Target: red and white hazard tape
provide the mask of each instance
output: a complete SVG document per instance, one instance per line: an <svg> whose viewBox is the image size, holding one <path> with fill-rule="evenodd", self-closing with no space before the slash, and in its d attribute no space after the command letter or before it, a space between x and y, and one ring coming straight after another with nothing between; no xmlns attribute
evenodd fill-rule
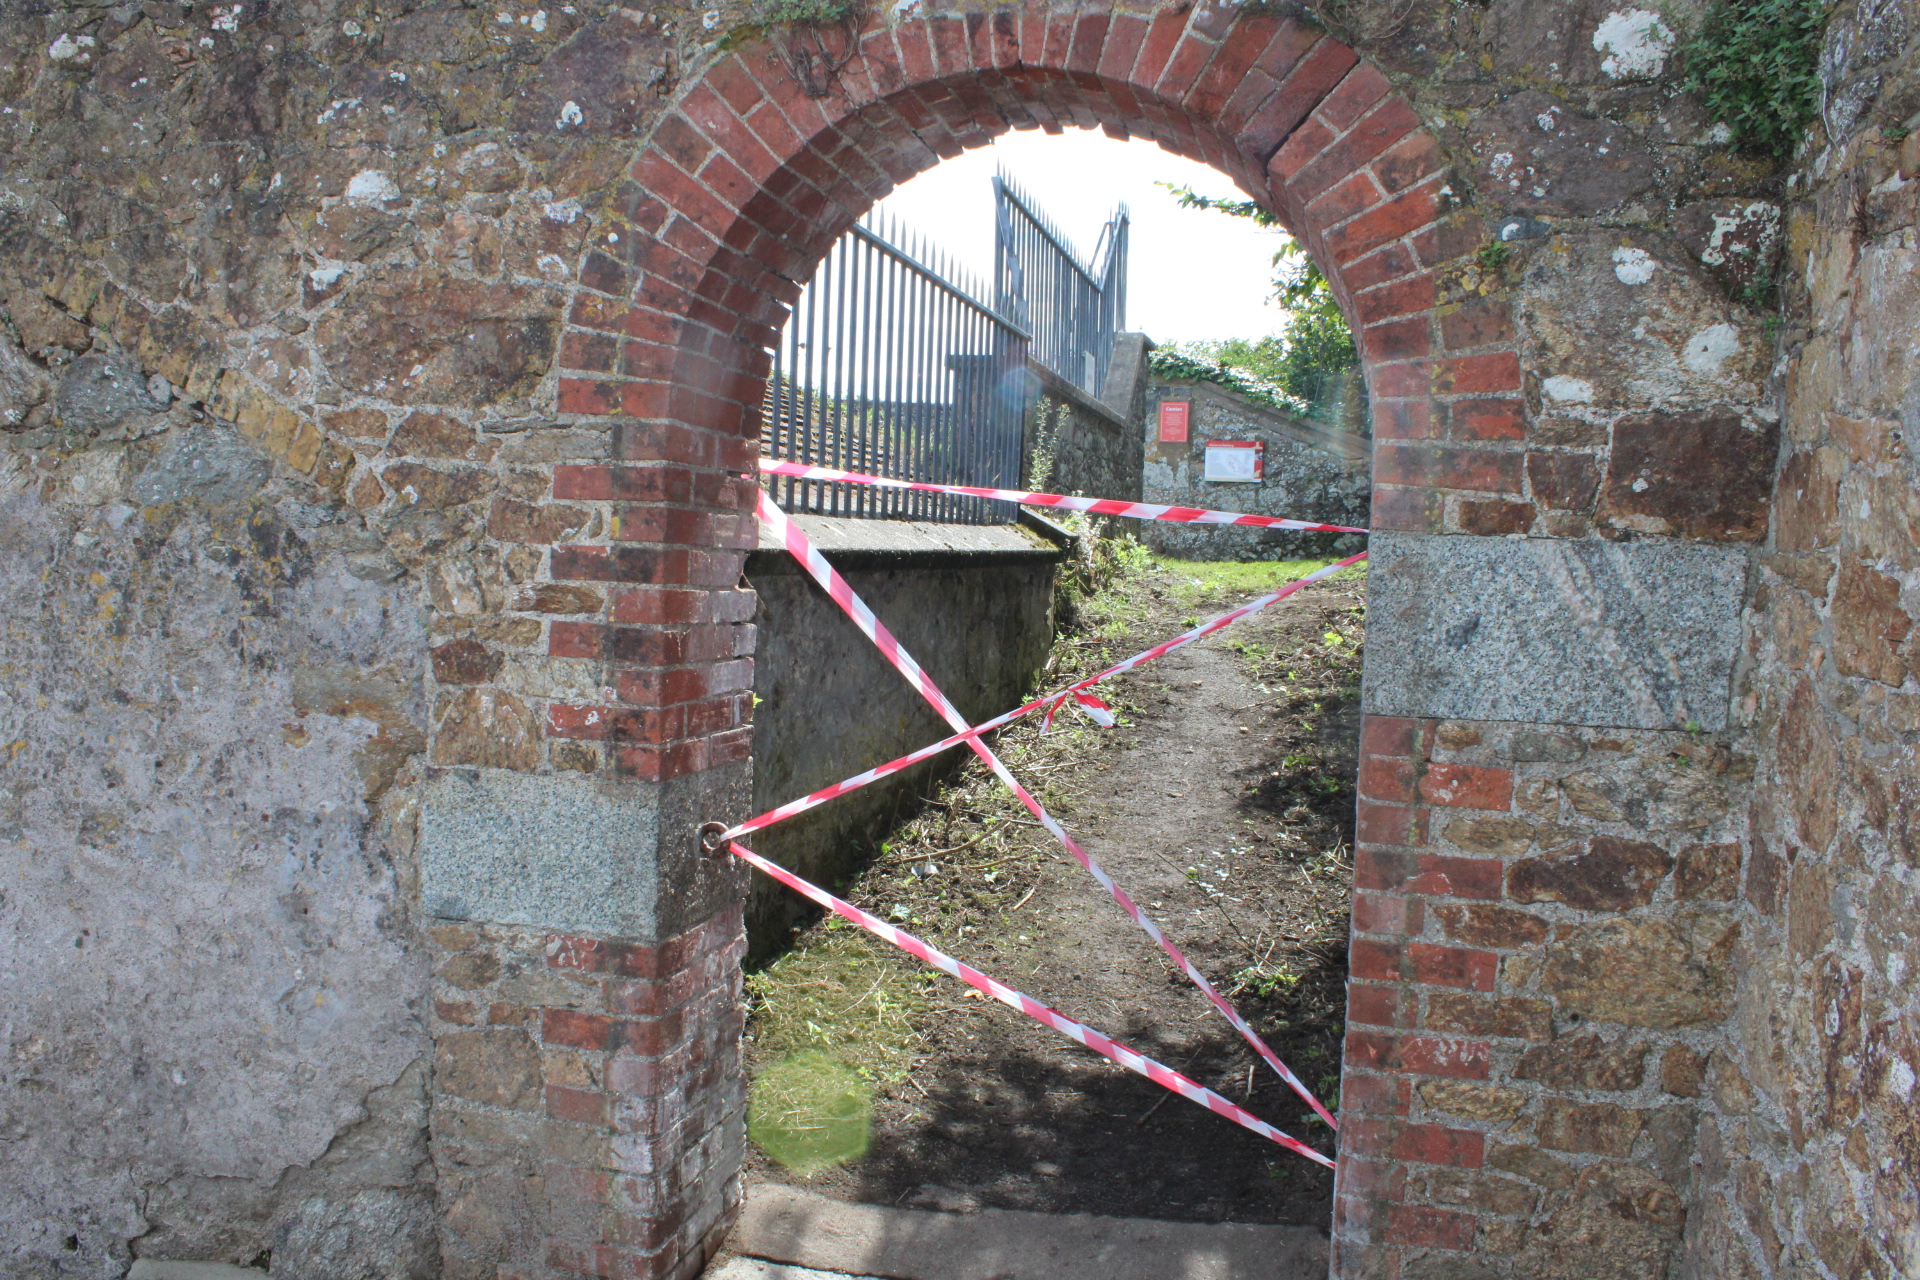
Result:
<svg viewBox="0 0 1920 1280"><path fill-rule="evenodd" d="M1333 1159L1261 1120L1225 1098L1160 1063L1106 1037L947 955L914 935L878 919L735 842L729 842L733 854L791 888L900 949L1115 1062L1312 1161L1332 1169Z"/></svg>
<svg viewBox="0 0 1920 1280"><path fill-rule="evenodd" d="M1045 695L990 720L745 821L724 833L728 840L774 824L905 769L974 738L993 731L1045 707L1050 717L1070 697L1101 725L1111 725L1111 711L1086 689L1215 633L1265 609L1304 588L1368 558L1364 552L1325 567L1063 689Z"/></svg>
<svg viewBox="0 0 1920 1280"><path fill-rule="evenodd" d="M1021 504L1161 521L1250 526L1314 532L1367 533L1367 529L1251 514L1106 499L1095 499L1022 491L907 481L762 457L758 466L763 473L807 479L844 482L1001 500Z"/></svg>
<svg viewBox="0 0 1920 1280"><path fill-rule="evenodd" d="M951 725L998 778L1011 789L1026 808L1161 949L1281 1078L1331 1126L1337 1128L1337 1120L1146 914L1078 844L1010 772L933 681L795 524L781 511L764 489L757 494L760 519L893 665Z"/></svg>

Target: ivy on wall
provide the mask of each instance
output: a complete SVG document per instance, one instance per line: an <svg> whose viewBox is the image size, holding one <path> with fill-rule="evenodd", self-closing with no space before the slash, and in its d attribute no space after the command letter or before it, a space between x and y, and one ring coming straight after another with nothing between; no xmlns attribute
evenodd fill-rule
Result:
<svg viewBox="0 0 1920 1280"><path fill-rule="evenodd" d="M1688 88L1699 95L1713 119L1731 129L1735 145L1754 153L1787 160L1817 112L1821 87L1817 64L1828 15L1822 0L1719 0L1684 47L1688 70Z"/></svg>

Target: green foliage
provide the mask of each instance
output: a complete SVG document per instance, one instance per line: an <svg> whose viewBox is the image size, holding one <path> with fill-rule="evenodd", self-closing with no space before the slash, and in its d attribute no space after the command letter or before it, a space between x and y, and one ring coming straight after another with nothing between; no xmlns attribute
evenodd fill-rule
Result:
<svg viewBox="0 0 1920 1280"><path fill-rule="evenodd" d="M1484 270L1497 271L1510 259L1512 251L1509 245L1503 241L1495 240L1483 245L1477 253L1477 259Z"/></svg>
<svg viewBox="0 0 1920 1280"><path fill-rule="evenodd" d="M1185 344L1174 344L1154 350L1149 357L1149 369L1153 376L1160 379L1209 382L1230 389L1251 399L1297 414L1304 414L1307 406L1293 400L1277 385L1227 364L1207 353L1206 348L1223 344L1197 342ZM1260 341L1264 343L1276 341L1270 338Z"/></svg>
<svg viewBox="0 0 1920 1280"><path fill-rule="evenodd" d="M1755 153L1786 160L1816 113L1820 89L1818 58L1827 18L1822 0L1718 0L1697 33L1683 46L1689 70L1688 88L1700 95L1712 118L1730 128L1736 145Z"/></svg>
<svg viewBox="0 0 1920 1280"><path fill-rule="evenodd" d="M1359 363L1352 332L1323 274L1297 241L1288 238L1274 256L1274 301L1290 313L1280 334L1255 340L1240 339L1182 344L1155 356L1155 374L1211 381L1302 416L1310 416L1314 404L1323 400L1333 383ZM1255 202L1202 197L1188 188L1165 184L1184 208L1207 209L1251 220L1261 227L1280 227L1274 216ZM1175 372L1179 361L1187 362L1189 372Z"/></svg>

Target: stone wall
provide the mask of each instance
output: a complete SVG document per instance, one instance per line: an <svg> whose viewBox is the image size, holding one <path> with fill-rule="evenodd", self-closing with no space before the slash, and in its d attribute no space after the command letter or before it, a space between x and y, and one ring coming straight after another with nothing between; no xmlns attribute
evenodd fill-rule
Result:
<svg viewBox="0 0 1920 1280"><path fill-rule="evenodd" d="M798 83L786 33L752 28L743 9L329 4L17 7L0 30L0 490L4 490L0 854L6 861L6 1105L0 1269L27 1277L116 1274L131 1254L251 1262L269 1250L276 1276L692 1275L725 1229L738 1153L732 985L745 880L697 851L694 829L749 807L754 596L741 588L767 344L826 246L897 182L1011 128L1103 127L1215 165L1301 235L1354 322L1373 414L1372 527L1404 539L1371 621L1368 702L1400 793L1370 793L1361 858L1384 913L1357 917L1357 979L1335 1269L1346 1277L1740 1274L1886 1275L1912 1269L1910 827L1911 565L1912 14L1896 0L1840 6L1828 41L1824 116L1794 174L1727 148L1649 11L1616 3L1323 7L1071 3L893 9L864 28L827 86ZM1665 1026L1568 973L1626 938L1654 947L1641 1003L1701 992ZM1768 268L1782 218L1792 248L1785 331L1734 297ZM1728 806L1695 834L1672 799L1693 778ZM1466 1021L1442 995L1533 1012L1531 1023ZM1469 907L1500 908L1513 931L1468 938ZM1579 759L1519 758L1525 733Z"/></svg>
<svg viewBox="0 0 1920 1280"><path fill-rule="evenodd" d="M1738 1103L1726 1021L1733 1010L1742 923L1737 910L1746 787L1754 762L1706 736L1621 729L1600 733L1509 721L1426 720L1369 715L1363 734L1346 1073L1341 1091L1344 1159L1335 1228L1415 1250L1408 1276L1664 1276L1696 1202L1695 1131ZM1468 1270L1453 1251L1472 1251L1480 1270ZM1709 1262L1694 1274L1725 1275Z"/></svg>
<svg viewBox="0 0 1920 1280"><path fill-rule="evenodd" d="M1022 527L945 525L795 516L800 526L971 722L1001 714L1029 695L1052 647L1055 579L1067 551ZM755 742L754 811L763 812L947 736L951 731L784 550L767 547L750 556L746 574L758 597ZM912 811L934 777L969 756L958 749L749 837L748 846L822 885L838 885L865 863L893 818ZM790 890L761 877L748 900L747 925L753 952L763 955L787 942L791 925L815 913Z"/></svg>
<svg viewBox="0 0 1920 1280"><path fill-rule="evenodd" d="M1044 478L1044 492L1139 501L1142 481L1142 458L1136 444L1147 384L1146 357L1151 345L1142 334L1124 333L1117 335L1106 384L1097 399L1036 364L1033 369L1039 392L1027 417L1024 484L1032 488Z"/></svg>
<svg viewBox="0 0 1920 1280"><path fill-rule="evenodd" d="M412 761L423 742L425 641L411 595L364 567L367 537L268 481L268 461L228 431L140 404L130 430L162 432L138 463L125 446L80 454L33 493L0 496L0 754L0 988L6 1139L0 1164L0 1270L12 1276L121 1274L134 1239L151 1255L250 1261L270 1250L284 1275L437 1274L434 1178L426 1147L426 953L415 928ZM75 401L113 367L89 356L68 365L66 423L83 421Z"/></svg>
<svg viewBox="0 0 1920 1280"><path fill-rule="evenodd" d="M1194 382L1154 382L1147 391L1145 408L1143 500L1156 503L1238 511L1365 528L1369 522L1369 448L1366 439L1299 420L1223 387ZM1281 559L1360 549L1357 536L1310 534L1274 529L1200 527L1173 523L1153 523L1142 528L1141 537L1157 552L1190 559ZM1205 443L1214 440L1259 441L1264 445L1264 474L1259 484L1205 481ZM1167 400L1189 404L1187 442L1161 442L1158 437L1159 406Z"/></svg>
<svg viewBox="0 0 1920 1280"><path fill-rule="evenodd" d="M1920 788L1920 662L1911 621L1920 614L1920 469L1912 452L1920 417L1914 334L1920 330L1920 53L1920 12L1905 4L1847 4L1837 8L1822 57L1823 102L1786 215L1786 322L1773 383L1784 435L1775 506L1746 641L1752 676L1737 707L1757 755L1729 1050L1711 1080L1718 1115L1702 1128L1700 1181L1709 1188L1689 1225L1689 1262L1698 1275L1906 1276L1920 1269L1920 1151L1913 1087L1920 1064L1920 902L1915 893Z"/></svg>

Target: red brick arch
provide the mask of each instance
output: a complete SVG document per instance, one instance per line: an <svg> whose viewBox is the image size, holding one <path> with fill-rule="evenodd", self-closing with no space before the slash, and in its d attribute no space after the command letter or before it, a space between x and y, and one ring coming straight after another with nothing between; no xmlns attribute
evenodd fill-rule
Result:
<svg viewBox="0 0 1920 1280"><path fill-rule="evenodd" d="M765 42L728 52L689 83L633 163L616 221L583 263L559 357L561 412L616 418L616 458L640 469L561 468L555 496L636 501L620 523L621 547L562 554L555 573L630 583L617 622L665 633L556 627L555 653L683 669L646 675L623 764L643 777L664 778L744 757L749 739L737 691L703 678L702 671L750 650L736 601L701 597L732 587L751 536L748 487L727 478L752 468L768 348L813 266L838 234L900 182L1013 128L1100 127L1113 136L1146 138L1219 169L1276 211L1314 253L1355 323L1375 408L1375 526L1427 530L1482 521L1522 494L1520 367L1505 303L1478 297L1440 307L1438 281L1484 239L1478 224L1454 217L1442 150L1382 74L1338 41L1298 19L1211 5L1143 14L1102 6L1028 7L911 18L867 31L827 97L808 98Z"/></svg>
<svg viewBox="0 0 1920 1280"><path fill-rule="evenodd" d="M633 163L618 214L581 268L559 357L561 412L615 420L611 464L558 468L554 496L616 503L614 546L555 549L553 577L617 582L612 623L554 623L553 654L607 660L623 705L594 709L621 726L615 766L646 779L674 778L744 759L751 747L740 658L752 652L751 601L735 587L753 537L751 472L770 345L815 264L845 228L900 182L1013 128L1100 127L1112 136L1144 138L1219 169L1268 206L1309 246L1355 324L1371 392L1376 433L1374 523L1383 529L1474 531L1521 503L1524 423L1520 365L1506 303L1465 289L1484 230L1453 208L1443 151L1385 77L1339 41L1295 18L1212 5L1141 13L1098 4L1050 10L1035 4L950 15L910 16L866 32L828 97L808 98L765 42L723 54L687 85ZM1379 1188L1343 1188L1370 1203Z"/></svg>

